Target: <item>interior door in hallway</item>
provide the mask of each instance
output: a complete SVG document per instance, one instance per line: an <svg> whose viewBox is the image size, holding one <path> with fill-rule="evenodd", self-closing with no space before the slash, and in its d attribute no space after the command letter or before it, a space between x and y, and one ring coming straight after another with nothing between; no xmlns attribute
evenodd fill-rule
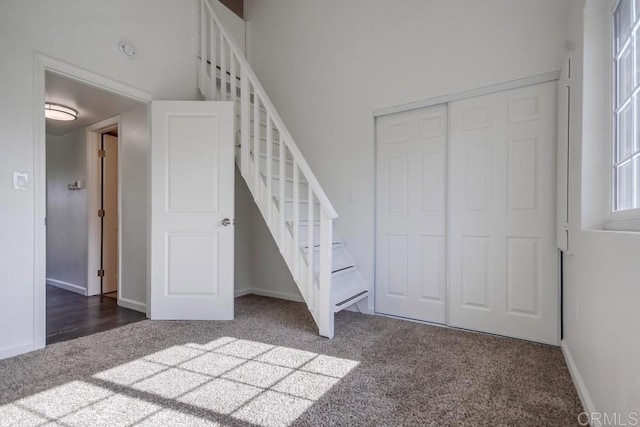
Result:
<svg viewBox="0 0 640 427"><path fill-rule="evenodd" d="M446 186L447 164L447 104L430 107L379 117L376 121L377 158L376 237L376 277L375 310L380 313L439 323L446 323Z"/></svg>
<svg viewBox="0 0 640 427"><path fill-rule="evenodd" d="M150 319L228 320L234 317L234 219L233 103L228 102L185 101L153 101L151 105L151 224Z"/></svg>
<svg viewBox="0 0 640 427"><path fill-rule="evenodd" d="M116 292L118 289L119 262L118 249L118 220L119 216L118 211L118 138L112 135L104 134L102 137L102 148L104 155L102 159L102 209L104 212L102 219L102 269L104 272L102 279L102 287L101 292L104 294Z"/></svg>
<svg viewBox="0 0 640 427"><path fill-rule="evenodd" d="M450 108L450 324L454 326L558 345L559 324L558 257L555 243L556 181L556 82L550 82L453 102Z"/></svg>

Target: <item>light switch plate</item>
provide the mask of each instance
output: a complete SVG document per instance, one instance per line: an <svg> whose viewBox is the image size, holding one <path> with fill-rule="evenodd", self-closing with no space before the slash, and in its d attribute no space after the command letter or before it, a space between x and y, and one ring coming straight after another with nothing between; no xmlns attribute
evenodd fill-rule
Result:
<svg viewBox="0 0 640 427"><path fill-rule="evenodd" d="M14 171L13 174L13 189L16 190L28 190L29 184L29 174L26 172L22 172Z"/></svg>

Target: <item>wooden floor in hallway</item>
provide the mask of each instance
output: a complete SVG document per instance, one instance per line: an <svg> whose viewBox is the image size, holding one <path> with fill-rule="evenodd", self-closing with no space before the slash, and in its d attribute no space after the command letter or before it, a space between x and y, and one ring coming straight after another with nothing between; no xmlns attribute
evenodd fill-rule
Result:
<svg viewBox="0 0 640 427"><path fill-rule="evenodd" d="M118 306L116 299L99 295L86 297L82 295L47 285L46 295L47 299L47 344L60 342L115 328L145 319L146 314Z"/></svg>

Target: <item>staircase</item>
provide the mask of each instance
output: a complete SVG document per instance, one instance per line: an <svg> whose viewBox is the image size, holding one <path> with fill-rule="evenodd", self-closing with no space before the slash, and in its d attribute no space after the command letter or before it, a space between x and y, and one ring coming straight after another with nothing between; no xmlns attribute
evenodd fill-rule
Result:
<svg viewBox="0 0 640 427"><path fill-rule="evenodd" d="M334 229L333 222L337 217L337 213L308 165L237 44L225 30L207 0L200 0L200 31L198 81L199 90L207 101L233 101L235 110L236 160L242 176L247 183L254 199L318 327L320 335L329 338L334 337L334 314L367 297L370 291L352 260L343 241Z"/></svg>

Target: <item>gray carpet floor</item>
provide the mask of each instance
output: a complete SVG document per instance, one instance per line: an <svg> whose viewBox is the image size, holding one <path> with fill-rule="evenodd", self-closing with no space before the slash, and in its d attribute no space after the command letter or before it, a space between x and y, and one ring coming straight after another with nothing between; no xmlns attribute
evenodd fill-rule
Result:
<svg viewBox="0 0 640 427"><path fill-rule="evenodd" d="M247 295L236 300L236 320L227 322L143 321L108 331L48 346L42 350L0 361L0 426L26 425L173 425L306 425L417 425L558 426L575 425L582 408L559 349L523 341L432 326L382 317L343 312L336 316L336 339L328 340L318 336L310 315L303 304Z"/></svg>

